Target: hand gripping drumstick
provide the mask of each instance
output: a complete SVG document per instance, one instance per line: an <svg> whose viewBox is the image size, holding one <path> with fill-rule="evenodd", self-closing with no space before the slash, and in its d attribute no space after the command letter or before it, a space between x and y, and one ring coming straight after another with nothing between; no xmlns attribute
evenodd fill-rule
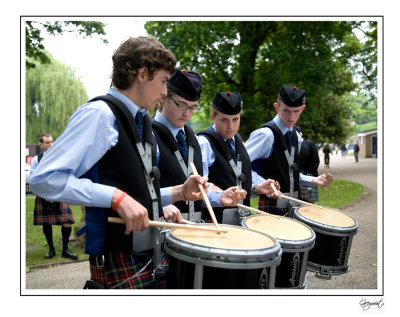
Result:
<svg viewBox="0 0 400 317"><path fill-rule="evenodd" d="M296 202L300 204L316 207L323 209L323 208L324 207L309 203L308 202L297 199L288 196L282 195L284 194L279 194L275 187L273 183L270 184L273 189L275 193L279 198L279 199L283 198L287 200L290 200Z"/></svg>
<svg viewBox="0 0 400 317"><path fill-rule="evenodd" d="M215 215L208 198L203 186L204 185L198 184L199 189L206 204L208 210L215 226L217 229L219 228ZM194 175L198 175L195 165L194 166L193 162L189 162L190 165Z"/></svg>
<svg viewBox="0 0 400 317"><path fill-rule="evenodd" d="M187 229L194 230L207 231L227 233L227 230L223 229L216 228L212 228L205 226L187 225L174 223L158 221L153 221L149 220L149 226L152 227L163 227L168 228ZM108 222L112 223L121 224L125 224L125 222L122 218L116 217L108 217Z"/></svg>

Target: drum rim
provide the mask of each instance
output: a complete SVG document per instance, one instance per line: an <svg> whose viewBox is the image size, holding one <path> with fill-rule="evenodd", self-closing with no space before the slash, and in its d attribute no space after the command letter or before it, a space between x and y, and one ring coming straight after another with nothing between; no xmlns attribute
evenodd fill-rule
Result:
<svg viewBox="0 0 400 317"><path fill-rule="evenodd" d="M314 231L311 227L304 223L296 219L286 217L278 216L279 217L284 218L290 221L293 221L305 227L310 230L312 234L311 237L304 239L283 239L275 237L274 237L282 246L284 249L284 245L292 246L295 245L304 245L304 248L309 248L310 246L314 246L316 238L316 235ZM249 228L245 223L246 219L253 217L265 217L265 215L251 215L242 220L242 226L246 228L251 229L264 233L266 232L261 231L253 228ZM290 247L287 249L298 249L296 248ZM266 233L267 234L271 236L273 236L269 233ZM295 243L290 243L290 242L294 242Z"/></svg>
<svg viewBox="0 0 400 317"><path fill-rule="evenodd" d="M275 267L279 265L281 261L283 252L278 243L278 251L265 256L262 258L258 257L254 258L246 258L252 261L231 261L221 260L219 256L210 256L206 257L203 255L200 257L184 253L181 253L174 249L170 248L166 244L164 247L165 251L168 255L173 257L179 260L191 263L197 265L202 265L212 267L228 269L260 269L264 268Z"/></svg>
<svg viewBox="0 0 400 317"><path fill-rule="evenodd" d="M307 224L314 230L318 231L318 228L321 232L344 233L356 234L358 227L358 222L355 218L348 214L342 211L334 209L335 208L324 207L324 208L333 210L342 213L347 216L354 220L355 224L352 226L346 226L348 227L341 226L337 226L325 224L308 218L299 213L298 209L306 206L302 206L294 208L293 216L298 218L298 220L303 221Z"/></svg>
<svg viewBox="0 0 400 317"><path fill-rule="evenodd" d="M169 230L166 234L164 239L165 243L164 248L175 250L179 247L179 250L189 257L193 255L208 257L215 257L237 259L239 263L243 262L243 258L256 260L257 264L263 258L271 258L271 256L275 258L281 251L281 245L275 238L267 234L248 228L224 224L223 226L227 226L249 230L266 236L272 240L275 243L269 247L256 249L237 249L208 246L203 245L183 240L171 234L173 230Z"/></svg>

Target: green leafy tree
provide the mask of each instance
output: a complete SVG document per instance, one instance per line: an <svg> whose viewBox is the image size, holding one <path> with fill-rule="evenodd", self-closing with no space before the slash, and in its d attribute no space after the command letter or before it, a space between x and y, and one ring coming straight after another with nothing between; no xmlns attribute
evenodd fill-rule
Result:
<svg viewBox="0 0 400 317"><path fill-rule="evenodd" d="M26 49L26 65L27 69L34 68L37 63L45 64L50 62L50 58L46 52L43 43L42 31L46 32L52 35L61 35L66 32L73 32L86 37L91 37L96 34L101 36L105 36L104 23L93 21L61 21L49 22L27 21L25 25ZM104 43L108 43L104 37L100 37Z"/></svg>
<svg viewBox="0 0 400 317"><path fill-rule="evenodd" d="M47 64L37 64L35 68L28 69L26 73L26 144L34 144L38 143L39 136L43 133L51 133L55 139L64 131L71 116L78 106L88 101L87 94L82 82L78 79L73 69L66 65L53 59L50 54L46 52L51 62Z"/></svg>
<svg viewBox="0 0 400 317"><path fill-rule="evenodd" d="M204 92L201 101L202 109L199 115L194 116L194 128L201 128L209 124L209 114L212 98L216 91L240 91L244 102L244 113L242 117L240 133L245 140L252 131L264 122L271 120L276 115L272 104L276 101L279 88L284 84L293 84L307 91L307 106L298 123L306 136L317 142L344 140L352 133L349 126L350 114L350 105L345 97L358 86L352 78L357 69L352 59L365 57L364 46L352 31L362 25L344 21L309 21L303 22L285 21L151 21L144 25L148 33L155 36L176 54L180 67L199 72L204 77ZM371 48L367 53L373 66L373 54L377 53ZM367 23L372 31L374 26Z"/></svg>

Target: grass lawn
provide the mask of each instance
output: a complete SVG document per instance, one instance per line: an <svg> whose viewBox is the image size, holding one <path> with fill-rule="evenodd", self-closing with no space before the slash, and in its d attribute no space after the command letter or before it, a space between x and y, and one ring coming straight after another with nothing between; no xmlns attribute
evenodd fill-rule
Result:
<svg viewBox="0 0 400 317"><path fill-rule="evenodd" d="M320 187L318 188L319 194L319 201L315 203L321 206L333 208L337 209L349 203L362 194L364 190L364 186L360 184L354 182L342 180L336 180L334 179L331 184L329 188ZM251 200L251 207L258 208L258 198L253 197Z"/></svg>
<svg viewBox="0 0 400 317"><path fill-rule="evenodd" d="M59 262L62 261L69 261L69 259L61 257L62 251L62 247L61 226L53 226L53 242L56 252L56 256L51 259L44 259L49 250L41 225L33 225L33 213L35 197L26 197L26 242L25 246L26 250L26 266L30 266L39 264ZM76 247L74 241L70 241L69 248L72 252L78 254L80 260L88 257L81 248ZM72 211L77 223L82 218L82 212L80 206L71 206ZM74 225L72 225L71 238L74 233Z"/></svg>

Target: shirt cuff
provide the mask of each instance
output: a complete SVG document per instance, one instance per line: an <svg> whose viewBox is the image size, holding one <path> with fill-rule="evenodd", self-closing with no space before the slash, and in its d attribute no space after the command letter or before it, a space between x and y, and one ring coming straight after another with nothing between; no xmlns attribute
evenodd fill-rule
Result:
<svg viewBox="0 0 400 317"><path fill-rule="evenodd" d="M299 176L300 180L300 184L298 185L303 186L311 186L312 184L312 182L315 177L313 176L305 175L301 173L300 174Z"/></svg>
<svg viewBox="0 0 400 317"><path fill-rule="evenodd" d="M220 203L221 197L223 192L221 191L210 190L212 189L208 190L207 195L208 198L212 207L225 207ZM205 206L206 206L205 202L203 200L202 205Z"/></svg>
<svg viewBox="0 0 400 317"><path fill-rule="evenodd" d="M165 187L160 189L161 197L161 205L164 207L169 205L173 203L172 200L172 187Z"/></svg>

